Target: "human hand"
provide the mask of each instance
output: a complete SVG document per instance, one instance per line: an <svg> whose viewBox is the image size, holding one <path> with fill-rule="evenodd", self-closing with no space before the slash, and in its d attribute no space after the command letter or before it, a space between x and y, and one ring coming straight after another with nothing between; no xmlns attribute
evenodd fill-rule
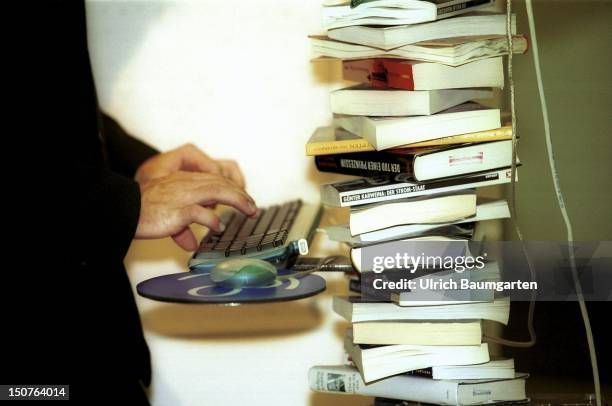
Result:
<svg viewBox="0 0 612 406"><path fill-rule="evenodd" d="M192 144L186 144L173 150L155 155L144 162L138 169L135 175L135 179L139 184L143 184L153 179L169 175L179 171L210 173L220 175L228 179L243 189L245 185L244 177L237 163L231 160L217 160L213 159L208 156L198 148Z"/></svg>
<svg viewBox="0 0 612 406"><path fill-rule="evenodd" d="M225 227L212 209L217 203L231 206L249 216L257 215L257 209L253 199L238 185L219 174L179 171L165 176L153 178L146 182L140 184L141 194L141 208L135 239L151 239L171 236L178 245L189 252L197 249L198 243L188 225L195 223L203 225L216 232L222 232Z"/></svg>

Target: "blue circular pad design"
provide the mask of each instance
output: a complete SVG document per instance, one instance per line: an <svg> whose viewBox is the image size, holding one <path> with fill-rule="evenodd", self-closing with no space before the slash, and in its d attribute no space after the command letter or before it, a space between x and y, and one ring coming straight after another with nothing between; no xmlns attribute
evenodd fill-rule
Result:
<svg viewBox="0 0 612 406"><path fill-rule="evenodd" d="M290 278L284 281L276 280L268 286L258 287L226 288L215 284L210 277L210 271L203 272L184 272L156 277L142 282L137 285L137 294L150 299L168 302L214 304L249 303L256 303L294 300L312 296L325 290L326 286L325 280L320 276L311 274L298 278ZM278 269L278 276L289 276L295 272L284 269Z"/></svg>

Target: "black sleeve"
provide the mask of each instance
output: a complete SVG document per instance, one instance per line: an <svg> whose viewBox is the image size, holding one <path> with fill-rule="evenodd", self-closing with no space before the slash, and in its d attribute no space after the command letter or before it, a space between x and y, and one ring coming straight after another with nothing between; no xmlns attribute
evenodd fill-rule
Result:
<svg viewBox="0 0 612 406"><path fill-rule="evenodd" d="M113 171L104 158L94 86L87 50L84 1L50 0L29 8L27 18L14 14L11 19L20 23L11 36L21 39L24 58L13 58L27 78L11 80L19 85L21 98L2 123L7 143L3 147L3 191L7 197L3 228L7 245L3 273L0 318L11 321L11 328L2 331L0 382L57 382L70 384L70 398L81 404L94 397L105 401L110 397L126 399L126 387L141 389L138 380L147 382L149 374L148 354L131 286L122 263L136 229L140 213L140 188L132 178ZM108 143L114 163L122 162L114 152L125 151L124 158L141 144L112 134ZM138 154L135 160L123 160L125 169L134 168L146 155ZM98 382L104 382L113 390L101 391ZM10 131L3 126L14 124Z"/></svg>
<svg viewBox="0 0 612 406"><path fill-rule="evenodd" d="M135 234L140 214L141 198L139 185L132 179L109 170L103 167L81 167L77 171L79 179L75 184L80 185L76 192L75 201L81 205L77 219L79 223L86 224L87 229L96 231L89 238L83 241L75 241L75 245L79 246L77 252L81 253L81 261L100 261L119 262L124 258Z"/></svg>
<svg viewBox="0 0 612 406"><path fill-rule="evenodd" d="M132 178L140 165L147 159L159 153L156 149L141 141L128 135L127 133L116 120L102 112L101 115L101 130L105 145L106 158L110 169L125 176Z"/></svg>

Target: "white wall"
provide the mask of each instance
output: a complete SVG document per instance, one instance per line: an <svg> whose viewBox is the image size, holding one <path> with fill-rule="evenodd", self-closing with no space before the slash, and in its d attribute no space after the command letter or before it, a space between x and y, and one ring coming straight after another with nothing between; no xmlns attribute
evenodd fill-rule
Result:
<svg viewBox="0 0 612 406"><path fill-rule="evenodd" d="M328 100L329 84L328 65L313 66L309 61L309 46L306 36L319 30L319 2L299 0L215 1L97 1L87 3L90 50L101 106L118 119L133 134L163 150L192 141L212 156L237 158L246 174L249 192L263 205L298 197L311 201L318 200L318 183L324 181L313 171L312 162L304 156L304 144L315 127L327 123L330 118ZM138 303L153 359L154 374L151 398L154 405L234 405L366 404L368 399L311 394L307 387L307 371L310 365L342 362L341 336L342 328L330 309L330 292L346 290L345 281L331 277L328 292L314 299L289 303L237 307L191 306L158 303L138 297ZM188 256L169 241L135 241L127 258L128 271L133 284L154 276L184 271Z"/></svg>

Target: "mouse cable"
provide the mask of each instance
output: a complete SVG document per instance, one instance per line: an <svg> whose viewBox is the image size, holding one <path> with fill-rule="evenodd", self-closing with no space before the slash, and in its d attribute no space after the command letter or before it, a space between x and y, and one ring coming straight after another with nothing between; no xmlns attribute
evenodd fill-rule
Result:
<svg viewBox="0 0 612 406"><path fill-rule="evenodd" d="M531 280L535 282L536 278L535 270L524 244L524 238L518 223L518 213L516 201L516 184L517 156L518 142L516 121L515 98L515 90L513 76L513 49L514 47L512 29L512 5L511 0L507 0L506 9L506 29L508 56L507 72L509 85L512 135L512 152L511 175L511 195L510 204L512 211L511 221L518 238L521 242L522 249L527 262L530 273ZM529 335L529 341L518 341L510 340L495 336L490 336L486 335L483 337L486 342L490 342L510 347L523 348L528 348L536 345L536 334L534 324L534 319L536 296L537 292L534 289L531 293L528 310L527 321L527 328Z"/></svg>
<svg viewBox="0 0 612 406"><path fill-rule="evenodd" d="M297 272L293 274L289 275L278 276L277 279L282 281L287 280L291 278L300 278L318 271L320 271L327 265L331 264L335 261L339 259L345 259L345 256L337 255L330 256L321 258L315 266L310 269L302 271Z"/></svg>
<svg viewBox="0 0 612 406"><path fill-rule="evenodd" d="M584 323L592 370L596 401L598 406L602 406L602 400L596 352L594 340L589 317L580 281L578 277L576 266L575 256L573 247L574 243L573 230L569 215L566 208L565 201L561 188L559 175L556 166L554 155L549 118L542 77L536 33L534 13L533 11L532 0L527 0L525 2L533 50L532 54L533 58L542 113L548 160L558 204L566 229L569 256L571 271L581 315ZM507 0L509 4L512 0Z"/></svg>

